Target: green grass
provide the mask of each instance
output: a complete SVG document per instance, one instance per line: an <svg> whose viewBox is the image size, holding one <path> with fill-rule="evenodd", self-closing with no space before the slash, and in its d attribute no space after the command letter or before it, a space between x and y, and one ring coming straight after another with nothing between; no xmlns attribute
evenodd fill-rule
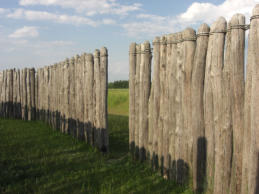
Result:
<svg viewBox="0 0 259 194"><path fill-rule="evenodd" d="M127 89L109 89L108 92L108 110L109 114L120 115L128 116L129 108L129 90Z"/></svg>
<svg viewBox="0 0 259 194"><path fill-rule="evenodd" d="M164 180L156 173L152 171L149 165L140 163L132 160L128 153L128 118L124 116L109 115L110 139L110 154L104 155L83 142L78 141L70 136L54 131L45 124L41 122L29 122L17 120L6 120L0 119L0 193L87 193L91 194L98 193L112 193L110 194L122 193L191 193L188 189L176 186L173 182Z"/></svg>
<svg viewBox="0 0 259 194"><path fill-rule="evenodd" d="M137 193L141 194L156 193L166 193L185 194L192 193L188 188L177 186L174 182L165 180L157 173L152 170L148 163L142 163L132 160L129 154L128 145L128 116L122 116L128 114L128 90L109 90L109 113L113 112L115 115L109 114L108 120L109 132L110 150L109 154L103 154L85 143L77 140L70 136L61 133L52 129L45 124L39 121L31 122L16 120L0 119L0 193L44 193L62 193L77 194L81 193L94 194L115 194L119 193L126 194ZM117 104L120 104L119 109Z"/></svg>

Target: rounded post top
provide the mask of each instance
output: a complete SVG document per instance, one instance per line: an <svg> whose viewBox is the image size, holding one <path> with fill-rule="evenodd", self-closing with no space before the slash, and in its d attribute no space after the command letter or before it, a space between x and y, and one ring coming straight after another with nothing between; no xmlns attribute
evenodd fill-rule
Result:
<svg viewBox="0 0 259 194"><path fill-rule="evenodd" d="M145 42L141 44L141 52L146 52L150 52L150 45L149 41L145 41ZM144 54L145 53L143 53L143 54Z"/></svg>
<svg viewBox="0 0 259 194"><path fill-rule="evenodd" d="M203 33L209 33L210 32L210 28L208 24L204 23L200 25L198 29L198 34Z"/></svg>
<svg viewBox="0 0 259 194"><path fill-rule="evenodd" d="M252 16L259 15L259 4L256 4L252 12Z"/></svg>
<svg viewBox="0 0 259 194"><path fill-rule="evenodd" d="M227 23L225 18L223 17L219 17L211 26L211 32L214 33L212 32L217 33L225 33L226 31Z"/></svg>
<svg viewBox="0 0 259 194"><path fill-rule="evenodd" d="M99 58L100 56L100 50L98 49L97 48L94 52L94 58Z"/></svg>
<svg viewBox="0 0 259 194"><path fill-rule="evenodd" d="M107 57L108 55L108 49L106 47L102 47L100 50L100 56L103 57Z"/></svg>
<svg viewBox="0 0 259 194"><path fill-rule="evenodd" d="M186 28L182 33L182 37L184 40L187 39L195 39L196 37L196 31L194 29L190 28Z"/></svg>
<svg viewBox="0 0 259 194"><path fill-rule="evenodd" d="M233 15L229 23L232 25L245 25L245 16L243 14L237 13L238 14Z"/></svg>
<svg viewBox="0 0 259 194"><path fill-rule="evenodd" d="M91 53L87 53L86 56L86 60L88 61L92 61L93 59L93 55Z"/></svg>

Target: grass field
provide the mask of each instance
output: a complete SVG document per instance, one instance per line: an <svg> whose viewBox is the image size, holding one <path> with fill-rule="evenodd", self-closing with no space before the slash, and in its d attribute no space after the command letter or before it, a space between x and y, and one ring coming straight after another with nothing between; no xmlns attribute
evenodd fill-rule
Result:
<svg viewBox="0 0 259 194"><path fill-rule="evenodd" d="M193 193L187 188L178 186L171 181L164 180L160 175L156 173L145 163L140 163L132 160L128 153L128 117L119 115L114 108L113 113L118 115L113 115L109 114L108 120L110 140L110 153L104 155L83 142L79 141L68 135L66 135L52 129L45 124L39 121L31 122L16 120L0 119L0 193L77 193L87 193L91 194L100 193L108 193L112 194L121 193L125 194L130 193L137 193L141 194L152 193ZM110 101L118 101L115 97L111 98L111 91L109 91L109 113L111 113ZM118 96L119 90L112 90L113 96ZM119 113L123 113L126 115L127 111L120 110ZM123 104L125 100L119 101ZM127 94L127 91L122 92Z"/></svg>
<svg viewBox="0 0 259 194"><path fill-rule="evenodd" d="M108 110L109 114L121 115L128 116L129 106L129 93L128 89L109 89L108 92Z"/></svg>

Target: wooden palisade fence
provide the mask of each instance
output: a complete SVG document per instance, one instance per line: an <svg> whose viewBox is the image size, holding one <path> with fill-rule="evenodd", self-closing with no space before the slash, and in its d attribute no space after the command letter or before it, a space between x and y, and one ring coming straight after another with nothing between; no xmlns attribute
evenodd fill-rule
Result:
<svg viewBox="0 0 259 194"><path fill-rule="evenodd" d="M82 54L51 66L40 68L36 72L34 68L27 68L20 70L15 69L5 70L0 73L0 117L14 118L26 120L41 120L46 122L54 128L59 130L65 133L70 134L79 139L87 141L90 144L95 146L104 152L108 151L107 106L107 87L108 77L107 73L108 65L108 50L104 47L99 50L96 50L94 54Z"/></svg>
<svg viewBox="0 0 259 194"><path fill-rule="evenodd" d="M209 27L207 24L202 24L196 34L195 30L188 28L181 32L154 38L153 44L153 73L151 86L151 61L152 56L149 41L141 44L131 43L129 52L130 74L129 88L130 92L129 138L130 148L133 155L143 161L149 159L155 168L160 168L163 175L182 184L191 182L194 191L205 191L205 193L224 194L252 194L259 193L259 49L259 4L253 10L250 25L245 25L245 17L240 14L234 15L228 23L222 16ZM249 29L248 50L246 72L244 72L245 60L245 30Z"/></svg>

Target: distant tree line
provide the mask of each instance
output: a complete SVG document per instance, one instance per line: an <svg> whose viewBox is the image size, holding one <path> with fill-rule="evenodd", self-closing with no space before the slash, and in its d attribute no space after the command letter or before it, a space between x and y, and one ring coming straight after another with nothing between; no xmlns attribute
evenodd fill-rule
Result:
<svg viewBox="0 0 259 194"><path fill-rule="evenodd" d="M108 88L129 88L129 84L128 80L118 80L120 81L116 81L108 83Z"/></svg>

